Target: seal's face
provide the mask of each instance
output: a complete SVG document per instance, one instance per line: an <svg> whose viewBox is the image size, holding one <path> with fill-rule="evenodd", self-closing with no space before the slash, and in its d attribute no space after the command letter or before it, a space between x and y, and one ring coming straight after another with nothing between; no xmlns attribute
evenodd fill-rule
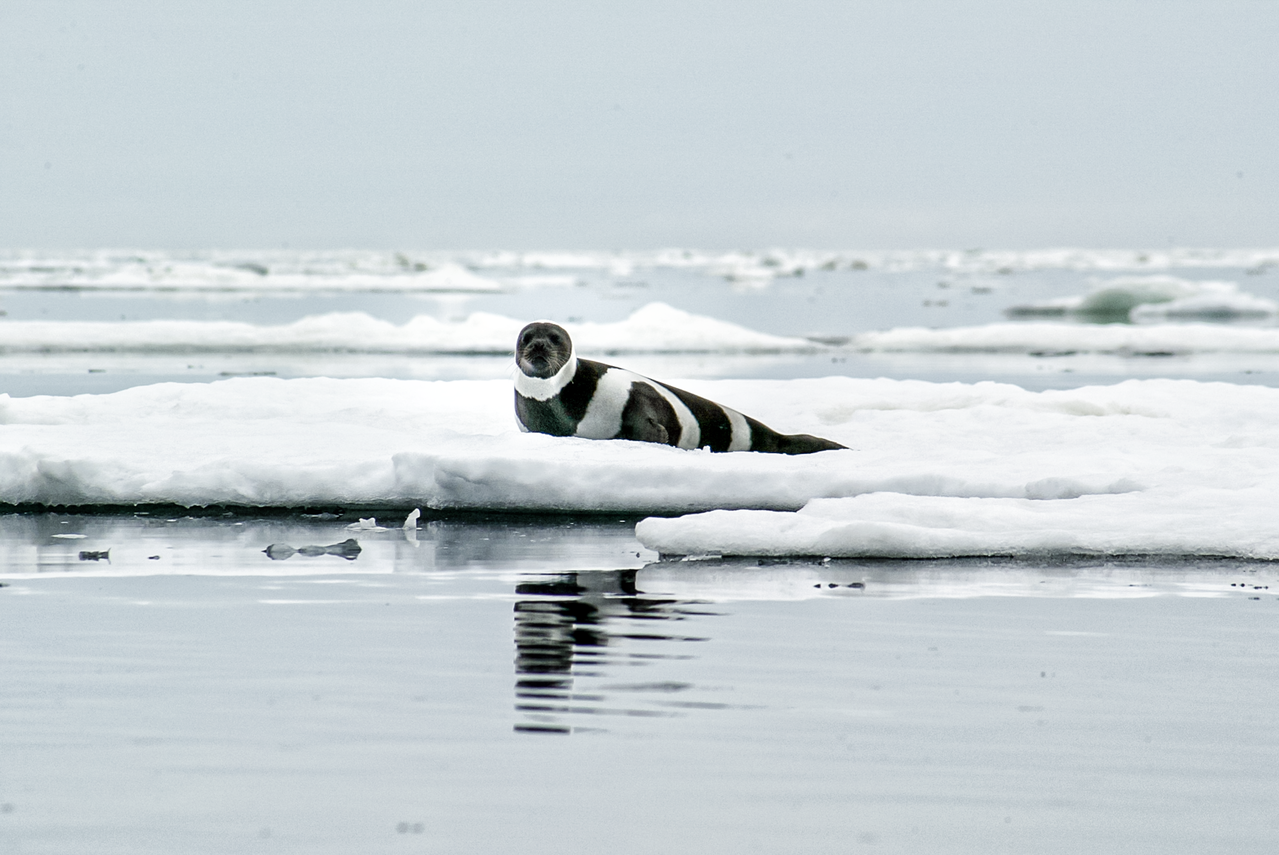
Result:
<svg viewBox="0 0 1279 855"><path fill-rule="evenodd" d="M568 334L561 326L548 322L533 322L522 329L517 340L515 355L517 364L525 375L536 378L550 378L568 363L572 355L572 343Z"/></svg>

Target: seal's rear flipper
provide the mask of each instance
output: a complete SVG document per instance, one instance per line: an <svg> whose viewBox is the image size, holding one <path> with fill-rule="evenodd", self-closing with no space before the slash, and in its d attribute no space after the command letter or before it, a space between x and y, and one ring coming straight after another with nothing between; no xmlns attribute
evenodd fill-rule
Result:
<svg viewBox="0 0 1279 855"><path fill-rule="evenodd" d="M847 447L835 442L815 436L803 434L795 435L780 435L777 439L777 452L787 454L806 454L829 450L837 450L846 449Z"/></svg>

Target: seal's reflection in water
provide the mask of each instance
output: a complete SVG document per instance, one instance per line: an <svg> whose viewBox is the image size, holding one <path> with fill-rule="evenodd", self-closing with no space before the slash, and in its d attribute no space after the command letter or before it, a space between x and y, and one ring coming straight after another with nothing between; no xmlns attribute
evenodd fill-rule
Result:
<svg viewBox="0 0 1279 855"><path fill-rule="evenodd" d="M1042 556L1032 559L997 557L925 560L860 560L741 558L658 561L635 570L526 576L517 585L515 609L517 732L569 733L586 729L577 724L589 716L594 724L618 716L640 717L671 716L690 709L744 708L740 704L704 703L696 697L714 688L679 679L685 669L669 661L655 679L646 682L610 683L622 666L659 665L659 660L694 659L692 648L655 642L710 641L719 632L702 618L728 615L733 603L777 604L818 599L855 600L924 599L938 601L996 597L1018 599L1059 598L1129 599L1162 596L1259 598L1278 586L1273 562L1149 556Z"/></svg>
<svg viewBox="0 0 1279 855"><path fill-rule="evenodd" d="M705 602L650 596L635 588L636 570L558 574L528 578L516 585L516 594L525 597L513 605L516 657L515 710L523 718L514 725L515 732L567 734L588 729L571 721L576 716L610 716L655 717L679 715L681 710L723 708L728 705L672 698L695 688L689 683L675 680L602 684L595 691L575 691L583 679L606 678L620 668L651 665L663 660L691 659L695 655L684 647L675 648L664 642L705 642L708 638L676 632L674 624L720 614L706 609ZM611 698L622 693L624 701Z"/></svg>

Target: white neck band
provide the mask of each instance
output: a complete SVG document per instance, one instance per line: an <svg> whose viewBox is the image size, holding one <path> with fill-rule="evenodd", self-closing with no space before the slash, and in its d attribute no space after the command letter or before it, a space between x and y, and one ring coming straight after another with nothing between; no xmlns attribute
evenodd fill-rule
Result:
<svg viewBox="0 0 1279 855"><path fill-rule="evenodd" d="M574 347L565 365L554 375L548 378L537 378L528 376L520 369L517 358L517 372L515 380L515 388L522 396L540 401L545 401L556 396L574 377L577 366L577 359Z"/></svg>

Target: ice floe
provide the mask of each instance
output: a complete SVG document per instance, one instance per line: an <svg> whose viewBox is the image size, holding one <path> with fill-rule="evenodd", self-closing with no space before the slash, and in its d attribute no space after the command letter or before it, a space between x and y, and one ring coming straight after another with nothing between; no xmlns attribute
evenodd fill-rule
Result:
<svg viewBox="0 0 1279 855"><path fill-rule="evenodd" d="M621 441L605 442L520 433L513 418L513 393L508 382L241 378L209 384L158 384L107 395L0 397L0 501L12 504L395 508L690 514L642 521L636 529L642 544L662 553L925 557L1053 552L1195 554L1279 558L1279 389L1159 379L1036 393L1009 385L834 378L785 381L683 381L689 389L755 416L781 431L819 433L851 449L797 457L744 453L720 454Z"/></svg>
<svg viewBox="0 0 1279 855"><path fill-rule="evenodd" d="M1259 273L1279 265L1279 248L1228 248L1098 249L1065 247L1024 250L950 249L881 250L825 250L778 248L749 251L714 252L675 248L646 251L590 252L473 252L444 256L478 270L593 270L630 272L646 269L672 269L697 270L725 278L752 281L779 276L792 276L820 270L871 270L895 272L932 270L959 273L1004 274L1029 271L1064 270L1091 272L1153 272L1196 268L1241 270Z"/></svg>
<svg viewBox="0 0 1279 855"><path fill-rule="evenodd" d="M1201 323L1083 324L1065 321L1011 322L948 328L901 327L841 337L839 345L799 337L774 335L653 301L619 322L565 322L580 351L603 357L621 354L784 354L834 352L838 349L867 352L1068 354L1077 353L1148 355L1211 353L1279 353L1279 328ZM245 353L505 355L511 352L516 334L527 320L478 311L460 320L442 320L423 313L400 325L361 312L333 312L279 325L197 320L81 321L0 320L0 354L130 353L135 354ZM1207 318L1234 319L1269 312L1271 300L1222 291L1150 304L1134 304L1133 314L1150 312L1141 319Z"/></svg>
<svg viewBox="0 0 1279 855"><path fill-rule="evenodd" d="M925 497L883 493L840 499L815 499L798 512L744 511L713 511L676 520L650 519L640 522L636 534L647 547L671 554L806 555L844 557L933 558L976 555L1115 554L1205 555L1256 558L1279 558L1279 530L1272 513L1279 491L1252 482L1240 489L1170 487L1117 496L1091 495L1053 502L1024 499Z"/></svg>
<svg viewBox="0 0 1279 855"><path fill-rule="evenodd" d="M1134 323L1155 323L1170 320L1210 320L1214 321L1267 320L1279 315L1279 303L1269 299L1241 292L1233 288L1207 291L1158 303L1147 303L1136 306L1128 313Z"/></svg>
<svg viewBox="0 0 1279 855"><path fill-rule="evenodd" d="M418 315L401 326L360 312L344 312L305 317L290 324L268 325L226 321L170 320L128 321L42 321L0 320L0 353L36 352L41 353L110 351L139 353L258 352L292 352L504 354L512 351L517 333L527 321L479 311L460 321L442 321L430 315ZM718 319L691 314L662 303L649 303L622 321L565 323L581 350L599 354L739 352L744 353L813 352L821 346L805 339L766 334Z"/></svg>
<svg viewBox="0 0 1279 855"><path fill-rule="evenodd" d="M1068 316L1088 320L1130 321L1146 323L1177 319L1226 321L1269 318L1279 314L1279 303L1241 291L1236 283L1224 281L1196 281L1165 275L1119 277L1094 282L1086 294L1056 298L1043 302L1010 307L1005 313L1012 317L1055 317Z"/></svg>
<svg viewBox="0 0 1279 855"><path fill-rule="evenodd" d="M817 271L864 270L895 272L932 270L951 273L996 274L1052 270L1124 273L1154 273L1190 269L1234 269L1257 273L1279 266L1279 248L1215 249L1184 248L1103 250L1075 248L1024 250L928 250L888 251L774 249L754 251L712 252L677 248L645 251L589 252L385 252L356 250L334 251L213 251L101 250L53 253L30 250L0 250L0 289L67 289L93 291L213 291L246 292L299 291L488 292L520 287L527 276L597 273L618 277L646 270L683 270L724 278L748 288L764 288L775 278Z"/></svg>
<svg viewBox="0 0 1279 855"><path fill-rule="evenodd" d="M127 252L100 250L86 253L52 255L30 252L0 253L0 288L19 290L68 290L118 292L291 292L295 291L418 292L497 292L503 290L503 284L480 275L454 261L413 262L402 254L359 252L335 253L169 253L154 251Z"/></svg>
<svg viewBox="0 0 1279 855"><path fill-rule="evenodd" d="M1158 356L1203 353L1279 353L1279 328L1238 327L1206 323L1139 325L1123 323L1103 324L1082 324L1066 322L1010 322L963 327L941 328L906 327L863 333L852 337L846 347L863 352L975 353L1013 353L1039 355L1086 353Z"/></svg>
<svg viewBox="0 0 1279 855"><path fill-rule="evenodd" d="M896 484L854 495L815 497L797 512L715 511L673 519L648 519L637 525L637 537L651 549L676 554L868 556L909 558L1050 553L1101 554L1179 554L1279 558L1279 524L1272 510L1279 502L1279 431L1266 423L1279 414L1279 390L1177 381L1129 381L1114 386L1001 397L998 386L969 385L933 418L901 417L902 441L896 454L924 454L936 479L930 489L903 489ZM891 461L873 453L861 432L865 474L900 468L904 476L922 461ZM994 480L1001 472L1018 479L1024 492L1018 496ZM898 385L896 407L909 407L910 384ZM936 386L928 406L946 406L945 386ZM963 488L943 477L963 471L968 476ZM935 455L925 447L930 440L942 448Z"/></svg>

